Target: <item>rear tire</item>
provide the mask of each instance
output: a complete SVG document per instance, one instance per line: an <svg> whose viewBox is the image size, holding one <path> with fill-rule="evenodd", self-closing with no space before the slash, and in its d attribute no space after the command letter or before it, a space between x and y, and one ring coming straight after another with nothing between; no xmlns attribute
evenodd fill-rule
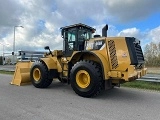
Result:
<svg viewBox="0 0 160 120"><path fill-rule="evenodd" d="M44 63L40 62L35 62L37 63L34 63L31 69L30 74L31 81L33 85L37 88L47 88L52 82L52 80L50 79L48 79L48 69L46 65Z"/></svg>
<svg viewBox="0 0 160 120"><path fill-rule="evenodd" d="M101 68L97 63L93 61L84 60L79 62L78 62L72 67L70 75L71 85L73 89L75 92L76 93L80 96L85 97L91 97L96 95L101 92L103 85L102 86L103 81Z"/></svg>

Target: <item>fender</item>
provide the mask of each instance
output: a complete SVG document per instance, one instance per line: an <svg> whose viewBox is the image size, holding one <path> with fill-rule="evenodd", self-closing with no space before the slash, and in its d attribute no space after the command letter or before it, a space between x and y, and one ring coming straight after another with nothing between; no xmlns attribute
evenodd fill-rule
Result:
<svg viewBox="0 0 160 120"><path fill-rule="evenodd" d="M97 57L98 58L101 65L104 79L105 80L109 79L109 74L108 76L109 68L109 61L101 54L96 52L96 53L93 52L95 57Z"/></svg>
<svg viewBox="0 0 160 120"><path fill-rule="evenodd" d="M57 69L57 60L54 60L54 58L41 58L40 60L44 62L46 65L49 71L50 68L51 69Z"/></svg>
<svg viewBox="0 0 160 120"><path fill-rule="evenodd" d="M90 52L92 51L84 51L82 52L78 52L73 55L70 61L72 61L72 59L77 59L77 57L80 58L76 61L82 60L80 59L92 60L98 62L101 66L103 74L103 79L105 80L109 79L109 74L108 76L109 68L109 61L101 54L95 51Z"/></svg>

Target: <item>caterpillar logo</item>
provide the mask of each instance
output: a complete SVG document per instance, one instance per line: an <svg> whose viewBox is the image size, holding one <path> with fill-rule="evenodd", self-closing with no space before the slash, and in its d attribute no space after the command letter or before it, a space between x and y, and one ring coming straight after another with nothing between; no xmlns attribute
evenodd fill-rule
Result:
<svg viewBox="0 0 160 120"><path fill-rule="evenodd" d="M127 57L127 53L123 53L122 56L123 57Z"/></svg>

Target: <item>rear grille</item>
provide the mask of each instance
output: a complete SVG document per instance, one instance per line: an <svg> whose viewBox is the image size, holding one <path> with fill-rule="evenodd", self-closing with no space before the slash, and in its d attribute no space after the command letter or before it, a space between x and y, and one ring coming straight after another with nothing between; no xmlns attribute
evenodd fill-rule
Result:
<svg viewBox="0 0 160 120"><path fill-rule="evenodd" d="M126 37L126 41L128 48L129 53L131 62L131 65L142 66L144 63L144 58L142 50L140 45L140 41L133 37Z"/></svg>
<svg viewBox="0 0 160 120"><path fill-rule="evenodd" d="M109 42L108 40L108 44L110 56L111 61L112 69L116 69L118 66L118 62L116 52L115 46L115 42L112 40L110 40Z"/></svg>
<svg viewBox="0 0 160 120"><path fill-rule="evenodd" d="M136 43L134 45L137 58L138 62L139 63L143 63L144 61L143 53L140 45Z"/></svg>

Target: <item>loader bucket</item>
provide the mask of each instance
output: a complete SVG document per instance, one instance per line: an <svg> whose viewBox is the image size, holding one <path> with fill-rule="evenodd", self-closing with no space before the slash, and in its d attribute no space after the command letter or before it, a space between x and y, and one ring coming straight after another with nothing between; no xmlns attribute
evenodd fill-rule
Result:
<svg viewBox="0 0 160 120"><path fill-rule="evenodd" d="M34 62L28 61L21 61L23 62L18 62L16 65L16 66L13 78L10 84L19 86L29 84L31 83L30 78L30 69L33 63Z"/></svg>

